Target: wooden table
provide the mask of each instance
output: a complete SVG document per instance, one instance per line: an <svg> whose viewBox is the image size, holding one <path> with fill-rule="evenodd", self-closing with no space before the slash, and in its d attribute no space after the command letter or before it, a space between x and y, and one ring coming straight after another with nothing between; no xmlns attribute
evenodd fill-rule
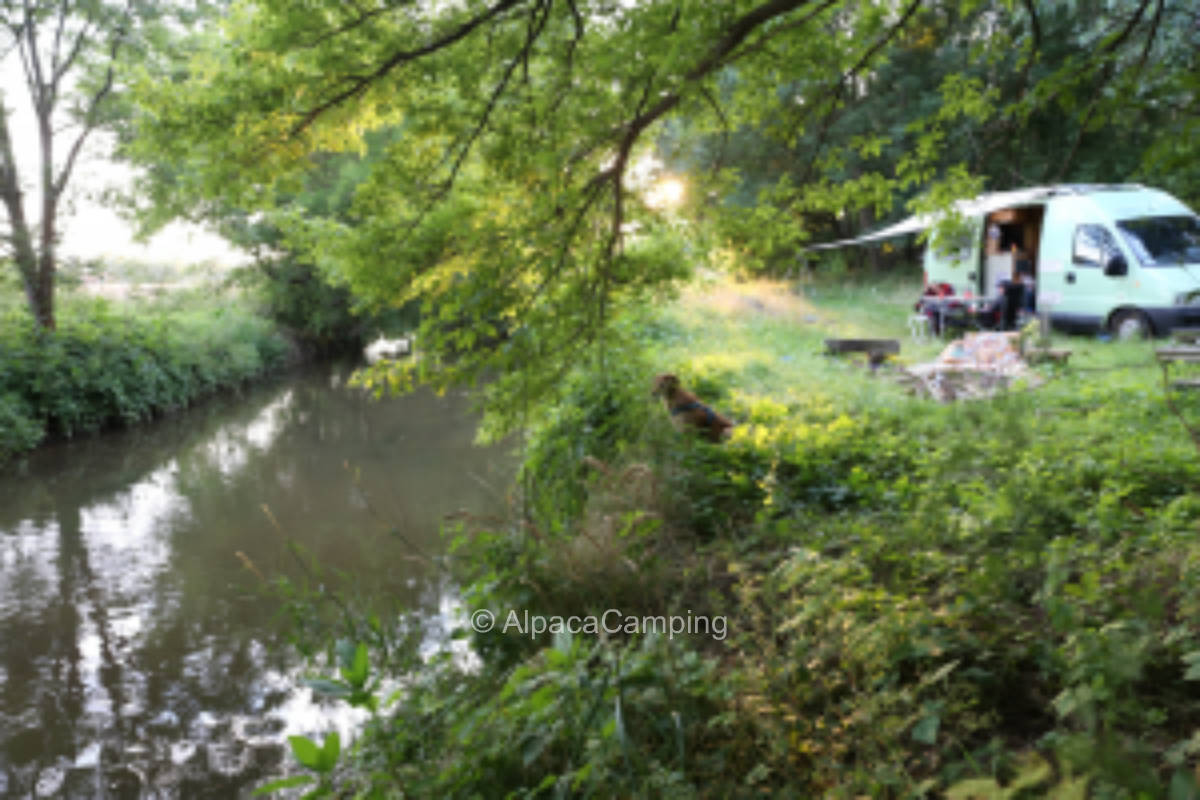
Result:
<svg viewBox="0 0 1200 800"><path fill-rule="evenodd" d="M1029 347L1023 353L1023 358L1031 364L1035 364L1048 361L1063 365L1066 365L1072 352L1071 350L1066 349L1043 347Z"/></svg>
<svg viewBox="0 0 1200 800"><path fill-rule="evenodd" d="M928 295L920 298L921 311L934 314L937 321L937 333L940 337L945 335L948 323L961 321L963 327L980 327L979 318L982 313L994 313L998 302L997 298L979 297L967 297L955 295L941 296Z"/></svg>

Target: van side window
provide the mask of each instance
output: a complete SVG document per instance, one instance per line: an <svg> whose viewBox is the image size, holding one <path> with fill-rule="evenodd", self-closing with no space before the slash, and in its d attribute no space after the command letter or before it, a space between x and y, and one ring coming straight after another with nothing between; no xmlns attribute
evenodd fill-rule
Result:
<svg viewBox="0 0 1200 800"><path fill-rule="evenodd" d="M1075 230L1072 263L1079 265L1100 267L1105 264L1110 256L1119 252L1115 239L1104 226L1091 224L1078 226Z"/></svg>

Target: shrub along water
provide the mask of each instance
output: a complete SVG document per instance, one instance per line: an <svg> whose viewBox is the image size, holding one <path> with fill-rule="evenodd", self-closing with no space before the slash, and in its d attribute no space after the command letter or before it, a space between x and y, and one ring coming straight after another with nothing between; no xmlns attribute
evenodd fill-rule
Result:
<svg viewBox="0 0 1200 800"><path fill-rule="evenodd" d="M883 373L818 355L824 334L899 330L909 292L841 292L817 306L776 286L720 286L628 327L602 368L581 368L568 382L564 403L537 416L526 453L527 513L510 525L462 533L454 557L470 611L495 613L495 628L471 635L481 664L437 657L374 715L343 774L322 763L322 787L373 796L749 796L768 792L797 797L1196 797L1200 750L1200 498L1200 454L1167 404L1149 345L1069 341L1076 352L1070 368L1046 368L1045 385L948 408L909 397ZM510 609L565 620L606 614L724 617L729 635L543 634L502 629ZM740 422L729 442L715 446L676 434L648 393L651 375L667 370ZM1200 422L1200 402L1177 398L1183 416ZM872 320L890 303L893 316L881 326Z"/></svg>
<svg viewBox="0 0 1200 800"><path fill-rule="evenodd" d="M282 365L289 359L289 345L272 323L239 308L236 304L203 308L150 310L126 317L107 301L75 299L65 304L56 332L38 332L25 310L13 308L0 315L0 460L35 446L49 436L72 436L112 426L132 424L173 409L182 408L200 396L235 385Z"/></svg>

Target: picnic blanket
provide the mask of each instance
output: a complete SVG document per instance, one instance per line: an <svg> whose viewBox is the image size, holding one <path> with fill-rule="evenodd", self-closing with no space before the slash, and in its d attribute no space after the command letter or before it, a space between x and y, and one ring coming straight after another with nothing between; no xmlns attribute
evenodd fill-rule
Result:
<svg viewBox="0 0 1200 800"><path fill-rule="evenodd" d="M1020 354L1019 334L1015 332L973 332L949 344L934 362L907 367L902 373L902 380L913 390L942 402L990 396L1006 388L1015 381L1023 380L1033 385L1040 383L1040 376L1031 370Z"/></svg>

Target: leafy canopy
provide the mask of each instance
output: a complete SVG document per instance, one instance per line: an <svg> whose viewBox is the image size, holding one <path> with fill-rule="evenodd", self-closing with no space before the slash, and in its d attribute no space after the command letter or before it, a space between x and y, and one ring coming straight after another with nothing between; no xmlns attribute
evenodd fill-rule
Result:
<svg viewBox="0 0 1200 800"><path fill-rule="evenodd" d="M146 69L141 76L142 136L134 149L142 159L178 165L173 191L180 207L213 200L243 208L269 208L291 246L306 251L326 275L377 308L421 301L424 358L406 374L375 375L398 388L417 376L443 386L489 375L508 428L525 402L552 394L565 368L604 348L613 318L684 276L731 214L724 204L756 159L743 157L739 171L720 158L695 158L680 225L674 214L648 205L633 176L641 158L673 135L693 145L738 137L779 158L737 234L788 250L807 235L800 215L870 206L879 217L894 212L894 199L925 190L940 205L991 180L985 149L968 147L973 131L1001 131L987 141L1009 141L1059 120L1067 162L1098 126L1122 126L1145 135L1137 168L1152 171L1187 157L1197 145L1179 143L1179 132L1194 129L1195 61L1194 9L1164 0L1078 0L1071 9L1032 0L956 3L849 0L644 0L463 0L459 2L247 0L234 4L221 29L210 34L182 84ZM369 130L390 130L345 215L319 217L279 202L296 191L318 152L366 153ZM898 84L921 64L952 52L958 70L930 70L916 83ZM1069 47L1049 37L1066 30Z"/></svg>

